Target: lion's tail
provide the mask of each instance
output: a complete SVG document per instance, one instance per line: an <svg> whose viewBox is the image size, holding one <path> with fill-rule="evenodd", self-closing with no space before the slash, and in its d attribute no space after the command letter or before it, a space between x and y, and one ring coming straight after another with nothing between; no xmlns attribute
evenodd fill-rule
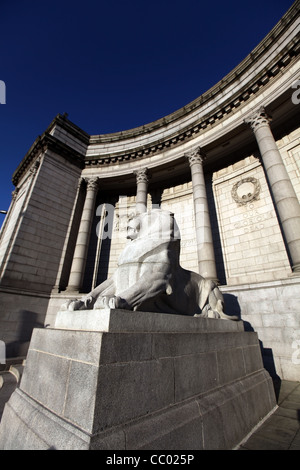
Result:
<svg viewBox="0 0 300 470"><path fill-rule="evenodd" d="M240 319L236 316L228 315L224 312L224 307L225 305L223 296L221 292L217 286L216 286L211 293L209 301L210 299L211 301L211 296L213 296L213 305L210 306L212 306L214 311L218 314L219 318L234 320L238 320Z"/></svg>

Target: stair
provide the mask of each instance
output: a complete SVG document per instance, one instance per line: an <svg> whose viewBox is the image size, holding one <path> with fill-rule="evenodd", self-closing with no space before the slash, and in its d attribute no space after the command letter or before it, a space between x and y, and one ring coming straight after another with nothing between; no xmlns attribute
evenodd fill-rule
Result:
<svg viewBox="0 0 300 470"><path fill-rule="evenodd" d="M11 395L14 391L18 385L21 379L25 364L25 360L22 358L17 358L8 362L5 367L4 370L0 371L0 421L2 416L5 404L9 399Z"/></svg>

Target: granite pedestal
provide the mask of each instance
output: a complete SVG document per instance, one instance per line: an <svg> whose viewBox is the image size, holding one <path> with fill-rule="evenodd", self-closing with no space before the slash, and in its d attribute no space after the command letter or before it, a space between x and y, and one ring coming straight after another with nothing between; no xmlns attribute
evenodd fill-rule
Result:
<svg viewBox="0 0 300 470"><path fill-rule="evenodd" d="M277 407L271 378L263 367L257 333L244 331L243 322L154 313L107 309L58 313L55 328L34 330L20 387L14 392L5 408L0 427L0 449L151 449L160 450L233 449L266 416Z"/></svg>

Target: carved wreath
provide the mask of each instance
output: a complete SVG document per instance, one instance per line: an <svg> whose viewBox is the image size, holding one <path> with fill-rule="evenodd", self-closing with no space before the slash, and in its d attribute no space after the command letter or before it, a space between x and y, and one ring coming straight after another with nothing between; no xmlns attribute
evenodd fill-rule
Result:
<svg viewBox="0 0 300 470"><path fill-rule="evenodd" d="M256 200L259 198L259 194L261 189L259 181L255 178L251 177L247 177L237 182L233 187L231 193L234 200L236 202L240 205L244 205L251 201ZM242 189L241 186L246 184L247 183L252 183L254 189L250 191L246 191L245 194L239 195L238 192L239 189Z"/></svg>

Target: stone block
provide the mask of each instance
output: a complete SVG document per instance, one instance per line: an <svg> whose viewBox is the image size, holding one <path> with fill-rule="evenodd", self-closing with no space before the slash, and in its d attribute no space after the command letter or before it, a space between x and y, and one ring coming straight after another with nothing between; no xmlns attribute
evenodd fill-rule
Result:
<svg viewBox="0 0 300 470"><path fill-rule="evenodd" d="M58 414L78 426L83 430L90 432L93 430L94 422L95 404L97 397L98 367L90 364L76 361L71 361L69 365L70 369L67 375L68 385L65 391L64 402L64 406Z"/></svg>
<svg viewBox="0 0 300 470"><path fill-rule="evenodd" d="M102 311L104 316L102 323L96 317L97 311L74 311L74 322L81 328L74 331L68 312L58 314L57 328L34 330L20 387L14 392L5 407L0 427L0 449L98 449L107 450L152 449L163 450L230 449L239 443L263 417L276 406L271 377L264 371L259 353L259 345L256 333L244 331L242 322L198 318L143 312L131 312L119 310ZM88 321L88 312L93 318Z"/></svg>
<svg viewBox="0 0 300 470"><path fill-rule="evenodd" d="M154 449L158 450L175 449L186 449L203 450L202 427L202 422L198 405L195 401L190 401L180 406L175 406L159 413L153 414L148 420L142 419L125 429L126 441L129 450L138 449L149 450Z"/></svg>
<svg viewBox="0 0 300 470"><path fill-rule="evenodd" d="M189 355L179 357L174 360L175 384L175 400L180 401L201 393L211 390L217 386L218 382L218 370L216 353L213 352L208 353Z"/></svg>
<svg viewBox="0 0 300 470"><path fill-rule="evenodd" d="M61 311L57 313L55 324L55 329L74 330L99 331L106 332L164 332L173 333L178 332L182 333L189 332L193 333L198 332L235 332L244 330L243 322L179 315L154 313L150 312L140 312L117 309L103 309L68 311Z"/></svg>
<svg viewBox="0 0 300 470"><path fill-rule="evenodd" d="M235 383L228 387L223 392L222 401L219 407L220 409L222 420L222 425L224 436L225 448L233 448L236 443L240 440L240 436L245 436L247 433L248 423L252 421L252 416L249 416L249 412L245 398L246 393L241 393L240 387ZM231 420L235 414L238 415L238 419Z"/></svg>
<svg viewBox="0 0 300 470"><path fill-rule="evenodd" d="M247 347L243 348L243 356L246 374L250 374L255 371L261 369L263 366L261 351L259 344L255 345L251 345Z"/></svg>
<svg viewBox="0 0 300 470"><path fill-rule="evenodd" d="M293 362L293 351L292 347L293 341L297 339L299 335L299 302L297 302L300 290L299 278L293 277L283 280L276 280L259 284L251 284L243 286L231 287L223 287L222 290L226 303L228 299L229 307L236 305L236 309L240 309L242 313L242 320L247 324L247 328L257 332L259 339L261 343L264 356L264 363L268 370L274 377L278 376L282 379L291 380L299 380L299 374L297 370L299 366ZM270 359L266 357L266 348L272 356ZM271 368L267 365L266 360L270 363Z"/></svg>
<svg viewBox="0 0 300 470"><path fill-rule="evenodd" d="M101 364L120 363L126 363L137 360L142 361L150 360L153 356L152 347L152 337L155 335L143 335L135 333L128 333L125 335L121 333L102 333L101 356Z"/></svg>
<svg viewBox="0 0 300 470"><path fill-rule="evenodd" d="M34 399L45 405L49 409L58 414L61 414L64 407L65 396L68 383L69 369L70 366L69 361L58 356L42 354L29 349L27 360L28 365L25 369L26 373L25 372L22 378L21 385L22 390ZM36 379L38 373L39 380ZM55 385L55 394L54 391L54 383Z"/></svg>
<svg viewBox="0 0 300 470"><path fill-rule="evenodd" d="M93 432L97 432L102 431L112 426L116 426L128 421L167 407L174 402L174 376L172 358L158 361L148 361L125 364L117 364L109 366L101 366L99 371L101 379L97 391L96 412L100 417L99 422L94 424Z"/></svg>
<svg viewBox="0 0 300 470"><path fill-rule="evenodd" d="M20 389L15 390L5 408L5 418L10 424L3 433L0 427L0 449L18 450L22 449L29 450L36 450L57 449L66 450L70 449L85 450L89 449L89 441L88 436L71 424L66 421L61 420L56 414L48 410L30 397Z"/></svg>
<svg viewBox="0 0 300 470"><path fill-rule="evenodd" d="M217 359L219 370L219 384L222 385L235 380L245 375L244 357L242 348L230 348L232 349L221 350L217 352Z"/></svg>

